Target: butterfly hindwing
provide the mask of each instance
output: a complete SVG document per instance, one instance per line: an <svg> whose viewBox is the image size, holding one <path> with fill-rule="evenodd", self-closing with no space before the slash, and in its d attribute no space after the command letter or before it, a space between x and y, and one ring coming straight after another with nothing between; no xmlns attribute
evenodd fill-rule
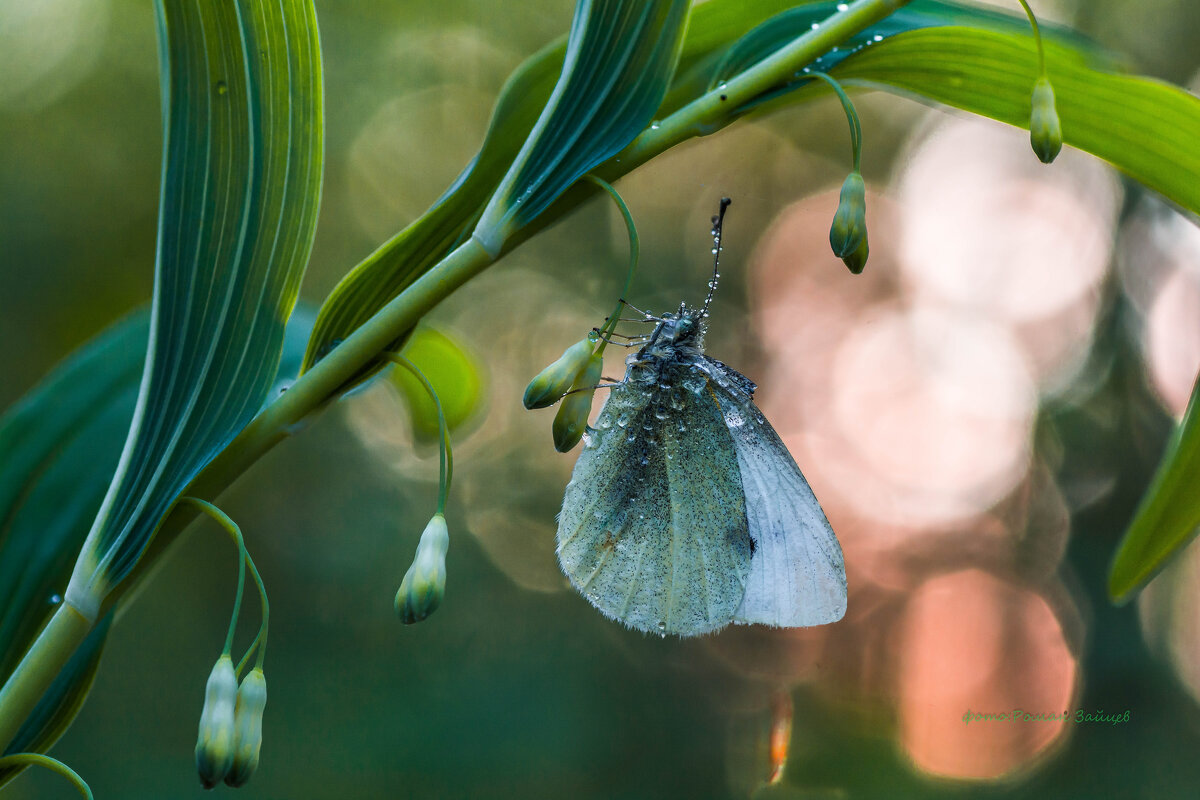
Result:
<svg viewBox="0 0 1200 800"><path fill-rule="evenodd" d="M705 375L691 365L678 365L681 375L670 376L660 391L631 383L613 389L578 461L565 494L557 536L559 562L575 587L603 613L641 631L688 636L709 632L731 624L741 603L753 557L737 456L716 393Z"/></svg>
<svg viewBox="0 0 1200 800"><path fill-rule="evenodd" d="M716 386L716 392L736 454L744 492L749 531L755 547L744 597L734 616L734 622L745 624L757 623L785 627L798 627L820 625L840 620L846 611L846 580L842 550L815 496L796 463L774 429L752 402L753 384L731 368L705 356L706 367Z"/></svg>

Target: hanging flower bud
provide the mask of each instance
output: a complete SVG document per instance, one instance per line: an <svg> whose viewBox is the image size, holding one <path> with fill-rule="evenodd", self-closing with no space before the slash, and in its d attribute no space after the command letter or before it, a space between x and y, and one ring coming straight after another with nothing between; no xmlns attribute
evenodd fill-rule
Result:
<svg viewBox="0 0 1200 800"><path fill-rule="evenodd" d="M859 245L854 252L842 259L845 264L853 274L861 274L867 261L869 252L868 240L865 234Z"/></svg>
<svg viewBox="0 0 1200 800"><path fill-rule="evenodd" d="M262 724L267 696L265 677L261 668L255 667L244 678L237 692L233 744L233 761L224 782L231 787L237 787L246 783L254 773L259 763L262 737Z"/></svg>
<svg viewBox="0 0 1200 800"><path fill-rule="evenodd" d="M586 366L593 349L593 342L586 338L565 350L561 357L543 370L532 380L525 391L523 401L525 408L530 409L544 408L554 404L570 389L581 372Z"/></svg>
<svg viewBox="0 0 1200 800"><path fill-rule="evenodd" d="M856 252L866 237L865 182L857 170L850 173L842 185L839 203L830 229L829 240L834 253L840 258L846 259Z"/></svg>
<svg viewBox="0 0 1200 800"><path fill-rule="evenodd" d="M230 656L224 653L217 661L207 681L204 705L199 725L198 738L195 750L196 766L202 785L210 790L225 778L233 762L234 755L233 748L235 721L235 711L238 694L237 678Z"/></svg>
<svg viewBox="0 0 1200 800"><path fill-rule="evenodd" d="M1032 148L1042 162L1048 164L1054 161L1062 147L1062 134L1060 121L1056 110L1054 91L1047 77L1043 74L1035 83L1032 95L1030 126L1030 136Z"/></svg>
<svg viewBox="0 0 1200 800"><path fill-rule="evenodd" d="M603 357L596 354L591 356L572 387L574 391L565 398L553 422L552 431L555 447L560 452L568 452L580 441L587 426L596 386L600 381L603 368Z"/></svg>
<svg viewBox="0 0 1200 800"><path fill-rule="evenodd" d="M448 547L448 530L443 514L437 513L430 520L421 536L414 561L406 573L395 598L395 610L405 624L411 624L424 620L438 608L444 596L446 576L446 566L445 559Z"/></svg>

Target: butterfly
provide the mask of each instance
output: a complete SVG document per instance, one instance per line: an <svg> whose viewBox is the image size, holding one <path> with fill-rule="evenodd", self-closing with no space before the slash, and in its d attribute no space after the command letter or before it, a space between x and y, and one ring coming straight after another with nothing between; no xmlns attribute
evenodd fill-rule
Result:
<svg viewBox="0 0 1200 800"><path fill-rule="evenodd" d="M625 378L613 387L593 427L589 428L564 497L556 538L558 562L575 588L602 613L634 629L662 635L697 636L739 623L798 628L835 622L845 614L847 590L843 556L837 539L812 490L783 442L753 402L755 383L704 352L705 323L718 276L715 267L707 299L700 309L681 304L677 312L648 317L656 326L627 360ZM729 200L722 200L721 215L713 218L714 254L719 253L721 223Z"/></svg>

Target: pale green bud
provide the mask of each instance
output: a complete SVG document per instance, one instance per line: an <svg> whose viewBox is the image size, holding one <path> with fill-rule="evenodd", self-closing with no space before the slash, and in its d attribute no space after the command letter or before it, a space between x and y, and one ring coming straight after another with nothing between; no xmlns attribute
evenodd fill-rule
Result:
<svg viewBox="0 0 1200 800"><path fill-rule="evenodd" d="M524 394L523 400L524 406L528 409L544 408L554 404L570 389L579 375L586 366L593 349L593 343L586 338L565 350L561 357L543 370L530 382Z"/></svg>
<svg viewBox="0 0 1200 800"><path fill-rule="evenodd" d="M555 447L560 452L568 452L580 441L586 429L595 392L594 387L601 381L603 366L603 358L599 355L592 355L576 380L572 388L580 391L574 391L565 398L553 422L552 431Z"/></svg>
<svg viewBox="0 0 1200 800"><path fill-rule="evenodd" d="M406 573L395 598L395 610L405 624L411 624L424 620L438 608L444 596L446 577L446 564L445 560L449 542L447 526L443 514L437 513L430 520L421 536L414 561Z"/></svg>
<svg viewBox="0 0 1200 800"><path fill-rule="evenodd" d="M234 728L232 765L224 780L228 786L237 787L246 783L254 773L259 763L262 738L262 725L267 696L265 677L261 668L255 667L243 679L237 693Z"/></svg>
<svg viewBox="0 0 1200 800"><path fill-rule="evenodd" d="M864 268L868 258L869 250L868 239L864 235L857 249L849 255L842 259L845 264L853 274L861 274Z"/></svg>
<svg viewBox="0 0 1200 800"><path fill-rule="evenodd" d="M853 171L845 180L841 189L839 203L830 229L829 240L834 253L840 258L845 259L858 250L867 233L866 223L865 183L859 171Z"/></svg>
<svg viewBox="0 0 1200 800"><path fill-rule="evenodd" d="M199 725L198 737L195 750L196 766L202 785L211 789L225 778L233 762L234 756L233 747L235 723L235 711L238 692L237 677L229 655L222 655L215 664L207 682L203 709Z"/></svg>
<svg viewBox="0 0 1200 800"><path fill-rule="evenodd" d="M1054 91L1047 77L1043 75L1035 84L1032 95L1030 126L1030 136L1032 148L1042 162L1048 164L1054 161L1063 146L1062 133L1060 121L1056 111Z"/></svg>

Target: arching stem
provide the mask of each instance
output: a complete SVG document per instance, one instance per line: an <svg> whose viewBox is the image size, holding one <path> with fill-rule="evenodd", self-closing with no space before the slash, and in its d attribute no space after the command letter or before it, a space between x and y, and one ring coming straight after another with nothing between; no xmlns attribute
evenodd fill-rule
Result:
<svg viewBox="0 0 1200 800"><path fill-rule="evenodd" d="M440 400L432 385L420 369L406 357L397 353L385 353L384 356L391 361L405 368L418 379L435 405L438 420L440 444L439 489L437 512L444 515L446 503L452 477L452 455L447 424Z"/></svg>

